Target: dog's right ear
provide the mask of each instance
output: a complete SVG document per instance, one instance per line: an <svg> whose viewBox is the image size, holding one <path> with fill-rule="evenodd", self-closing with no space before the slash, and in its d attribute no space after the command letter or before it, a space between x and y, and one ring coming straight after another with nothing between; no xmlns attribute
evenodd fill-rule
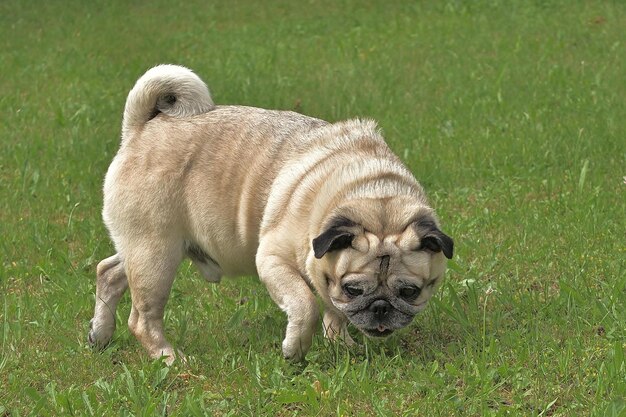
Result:
<svg viewBox="0 0 626 417"><path fill-rule="evenodd" d="M355 225L355 223L345 218L340 218L331 222L330 226L312 241L315 257L320 260L326 253L344 249L350 247L355 236L352 232L345 230L346 227L350 227Z"/></svg>

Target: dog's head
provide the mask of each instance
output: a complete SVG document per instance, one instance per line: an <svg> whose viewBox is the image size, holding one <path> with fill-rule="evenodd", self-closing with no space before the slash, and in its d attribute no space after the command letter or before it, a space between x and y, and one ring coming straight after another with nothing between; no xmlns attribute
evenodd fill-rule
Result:
<svg viewBox="0 0 626 417"><path fill-rule="evenodd" d="M441 231L430 208L401 201L385 201L359 200L334 211L325 222L321 232L312 242L314 254L320 264L319 272L324 274L325 284L320 288L335 307L346 315L350 322L367 335L379 337L386 336L410 323L415 315L423 309L443 279L447 259L453 256L453 240Z"/></svg>

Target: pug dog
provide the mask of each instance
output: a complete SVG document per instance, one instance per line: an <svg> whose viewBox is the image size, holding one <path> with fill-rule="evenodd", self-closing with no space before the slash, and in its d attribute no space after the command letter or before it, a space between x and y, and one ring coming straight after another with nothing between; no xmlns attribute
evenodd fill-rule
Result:
<svg viewBox="0 0 626 417"><path fill-rule="evenodd" d="M453 257L453 240L443 232L420 184L396 155L391 152L374 121L357 119L331 123L289 111L279 111L240 106L215 106L205 83L189 69L174 65L161 65L148 70L129 93L124 110L121 145L105 176L103 218L117 253L97 265L96 303L88 337L91 346L106 347L115 331L115 309L125 289L130 288L132 306L127 325L152 358L164 357L170 365L178 354L165 337L163 325L164 311L179 263L188 257L209 282L219 282L222 276L258 275L276 304L287 314L288 322L282 348L284 358L297 361L303 359L311 345L320 315L316 293L323 303L323 331L327 338L353 343L346 329L349 322L369 337L384 337L409 324L417 313L423 310L445 275L446 259Z"/></svg>

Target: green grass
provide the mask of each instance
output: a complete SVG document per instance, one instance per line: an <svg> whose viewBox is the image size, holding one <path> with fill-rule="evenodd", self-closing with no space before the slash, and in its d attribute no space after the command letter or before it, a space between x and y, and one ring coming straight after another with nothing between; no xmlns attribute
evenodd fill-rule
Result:
<svg viewBox="0 0 626 417"><path fill-rule="evenodd" d="M626 4L618 1L583 0L362 2L344 0L207 2L198 0L182 2L62 1L6 0L0 3L0 314L0 416L119 415L338 415L423 415L626 416L626 183L626 37ZM182 265L165 315L168 335L190 358L188 365L169 368L148 359L125 325L131 302L126 294L120 305L113 345L99 355L86 346L88 322L92 315L97 261L113 253L100 217L102 177L118 146L122 110L127 92L146 68L165 61L190 66L207 81L217 102L297 110L332 121L359 116L378 119L391 146L422 181L457 249L444 286L428 309L406 331L383 342L361 339L354 349L316 338L306 364L292 365L282 360L280 350L286 319L255 278L230 279L217 286L206 285L188 264Z"/></svg>

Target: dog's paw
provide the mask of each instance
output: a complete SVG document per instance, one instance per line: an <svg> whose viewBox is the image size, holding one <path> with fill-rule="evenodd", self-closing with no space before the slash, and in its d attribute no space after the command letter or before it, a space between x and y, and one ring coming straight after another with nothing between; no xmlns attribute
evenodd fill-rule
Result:
<svg viewBox="0 0 626 417"><path fill-rule="evenodd" d="M104 349L109 344L114 331L116 327L106 326L99 326L93 321L95 320L91 318L87 340L90 347L96 349Z"/></svg>
<svg viewBox="0 0 626 417"><path fill-rule="evenodd" d="M283 356L286 360L294 362L300 362L304 359L304 355L301 349L292 347L290 346L286 346L283 342Z"/></svg>
<svg viewBox="0 0 626 417"><path fill-rule="evenodd" d="M155 360L162 360L164 364L168 366L177 365L187 365L188 363L186 355L181 351L168 346L162 349L156 350L150 354L150 357Z"/></svg>
<svg viewBox="0 0 626 417"><path fill-rule="evenodd" d="M356 343L349 334L347 328L347 321L345 318L329 312L326 312L323 319L323 325L324 337L334 342L342 342L348 346L354 346Z"/></svg>
<svg viewBox="0 0 626 417"><path fill-rule="evenodd" d="M305 356L309 349L312 343L312 339L307 342L300 338L296 338L288 339L286 338L283 342L282 347L283 355L285 359L294 362L300 362L304 360Z"/></svg>
<svg viewBox="0 0 626 417"><path fill-rule="evenodd" d="M349 347L356 346L358 345L349 334L346 329L346 331L341 335L342 336L338 339L342 342L347 346Z"/></svg>

